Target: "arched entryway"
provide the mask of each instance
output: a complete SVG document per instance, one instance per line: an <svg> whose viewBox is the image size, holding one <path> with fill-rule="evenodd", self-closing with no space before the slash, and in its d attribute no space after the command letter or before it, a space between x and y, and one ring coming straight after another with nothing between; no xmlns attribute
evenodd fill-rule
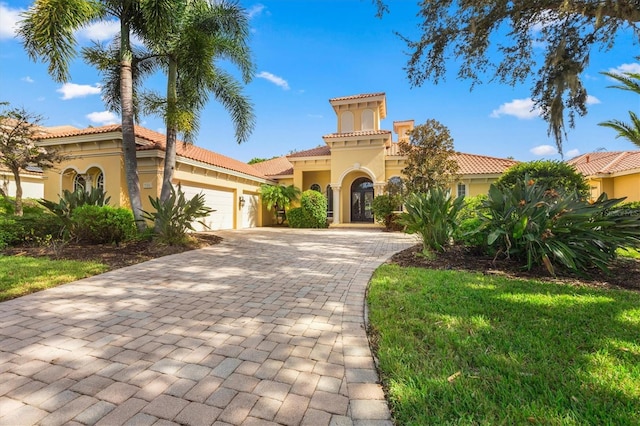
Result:
<svg viewBox="0 0 640 426"><path fill-rule="evenodd" d="M367 222L372 223L374 220L372 208L374 193L373 182L368 178L364 177L360 177L353 182L351 186L351 222Z"/></svg>

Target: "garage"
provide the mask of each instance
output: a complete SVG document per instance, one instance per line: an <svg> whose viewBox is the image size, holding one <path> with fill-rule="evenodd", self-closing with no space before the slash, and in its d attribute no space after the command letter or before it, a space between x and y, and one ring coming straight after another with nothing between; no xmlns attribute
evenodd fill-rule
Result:
<svg viewBox="0 0 640 426"><path fill-rule="evenodd" d="M256 227L258 223L259 201L259 195L245 194L243 195L245 203L242 209L242 228L252 228Z"/></svg>
<svg viewBox="0 0 640 426"><path fill-rule="evenodd" d="M234 193L231 191L227 191L201 188L189 186L182 186L182 189L188 199L192 198L196 195L201 193L205 195L206 206L215 210L202 220L209 228L204 227L199 223L195 223L194 228L198 231L216 230L225 229L233 229L234 225Z"/></svg>

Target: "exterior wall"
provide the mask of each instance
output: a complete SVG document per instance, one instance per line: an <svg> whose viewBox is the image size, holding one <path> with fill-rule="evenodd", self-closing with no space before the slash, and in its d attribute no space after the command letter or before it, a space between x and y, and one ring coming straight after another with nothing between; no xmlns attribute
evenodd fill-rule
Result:
<svg viewBox="0 0 640 426"><path fill-rule="evenodd" d="M363 113L366 109L372 111L373 115L373 128L369 130L380 130L380 124L379 101L371 101L369 102L362 102L355 104L349 104L339 105L335 107L338 120L338 124L337 133L345 133L355 131L359 131L363 129ZM342 121L342 113L349 110L353 115L353 128L352 130L345 128L343 130Z"/></svg>
<svg viewBox="0 0 640 426"><path fill-rule="evenodd" d="M303 183L300 189L304 191L310 189L311 185L316 184L320 185L323 192L328 184L330 184L330 170L323 170L321 171L303 171Z"/></svg>
<svg viewBox="0 0 640 426"><path fill-rule="evenodd" d="M640 201L640 173L635 173L637 174L632 174L613 178L614 185L614 189L613 193L615 198L619 198L626 197L626 202L635 201Z"/></svg>
<svg viewBox="0 0 640 426"><path fill-rule="evenodd" d="M44 187L43 176L39 175L25 174L20 176L21 186L23 193L23 199L28 198L41 199L44 195ZM0 186L4 191L6 185L7 195L15 197L16 191L16 184L12 173L8 171L0 171Z"/></svg>
<svg viewBox="0 0 640 426"><path fill-rule="evenodd" d="M341 177L346 173L352 170L362 170L374 183L386 181L385 158L385 153L381 144L375 144L377 145L364 147L342 148L332 150L331 177L331 182L340 184L345 189L346 183L340 181ZM373 174L370 177L369 173Z"/></svg>
<svg viewBox="0 0 640 426"><path fill-rule="evenodd" d="M355 180L361 177L371 178L368 174L362 171L352 171L345 176L342 182L340 194L340 201L339 205L342 223L351 223L351 186Z"/></svg>

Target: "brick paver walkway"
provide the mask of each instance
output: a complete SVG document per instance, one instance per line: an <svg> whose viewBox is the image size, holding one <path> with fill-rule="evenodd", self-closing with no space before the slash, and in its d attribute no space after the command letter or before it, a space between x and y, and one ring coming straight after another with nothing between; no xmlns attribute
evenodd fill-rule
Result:
<svg viewBox="0 0 640 426"><path fill-rule="evenodd" d="M391 254L415 243L404 235L373 230L297 230L264 228L253 230L220 232L226 241L217 246L163 258L97 276L0 304L0 425L56 424L207 425L215 424L252 425L374 425L391 424L389 411L378 380L363 324L365 288L374 269Z"/></svg>

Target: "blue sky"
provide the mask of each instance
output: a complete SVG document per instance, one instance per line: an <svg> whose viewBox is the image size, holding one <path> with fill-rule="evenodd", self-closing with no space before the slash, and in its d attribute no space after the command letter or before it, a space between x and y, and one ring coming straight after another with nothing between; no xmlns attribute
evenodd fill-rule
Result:
<svg viewBox="0 0 640 426"><path fill-rule="evenodd" d="M470 82L456 79L457 66L450 61L447 79L437 85L427 82L420 88L411 88L403 69L407 59L405 45L393 32L399 32L410 37L416 33L418 7L414 1L389 1L390 13L378 20L375 8L369 0L242 1L241 5L250 12L252 32L250 43L256 64L256 77L244 90L254 104L257 119L255 130L248 141L239 146L234 139L234 130L227 112L212 99L203 113L197 145L243 161L256 157L270 157L323 145L322 135L337 131L337 121L329 102L330 98L365 93L385 92L387 97L387 116L381 128L392 130L394 121L414 119L418 125L433 117L449 128L457 151L512 158L524 161L542 158L559 159L553 140L547 136L547 124L530 110L530 85L513 87L487 82L470 90ZM46 65L29 60L19 40L14 37L15 21L32 2L13 0L0 3L0 99L45 116L44 125L70 124L80 128L118 122L118 117L106 110L100 96L98 73L78 59L71 66L71 81L65 85L53 81L47 74ZM607 52L593 51L584 80L591 99L586 117L578 117L564 144L565 158L604 148L609 151L635 149L634 145L623 139L616 139L613 130L596 125L610 119L628 120L628 110L640 111L640 101L635 94L606 87L614 83L598 73L602 71L640 71L640 50L630 31L620 35L614 48ZM118 29L115 21L83 29L77 36L82 45L91 40L109 40ZM163 132L163 123L158 117L144 116L140 125ZM165 86L163 75L157 75L147 81L144 86L162 92Z"/></svg>

